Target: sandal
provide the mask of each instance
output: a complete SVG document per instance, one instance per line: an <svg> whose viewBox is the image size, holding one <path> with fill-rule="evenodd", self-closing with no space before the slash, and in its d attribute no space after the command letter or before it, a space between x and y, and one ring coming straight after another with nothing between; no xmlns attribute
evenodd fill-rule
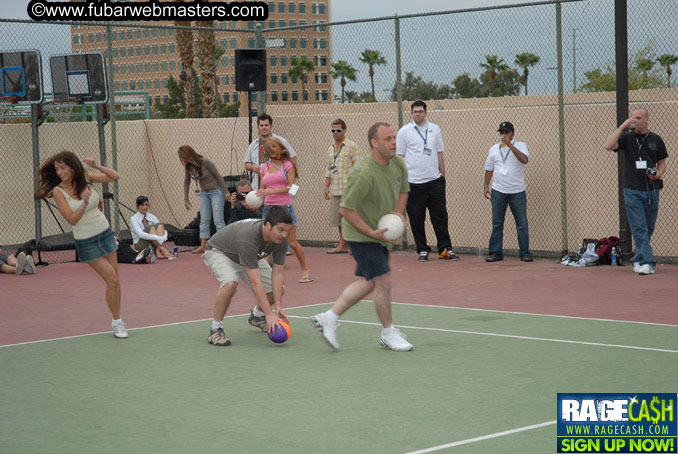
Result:
<svg viewBox="0 0 678 454"><path fill-rule="evenodd" d="M298 282L301 283L309 283L314 281L314 279L309 277L310 272L308 270L307 273L306 272L304 276L302 273L302 277L301 277Z"/></svg>
<svg viewBox="0 0 678 454"><path fill-rule="evenodd" d="M328 254L344 254L348 253L348 250L335 248L327 251L325 252Z"/></svg>

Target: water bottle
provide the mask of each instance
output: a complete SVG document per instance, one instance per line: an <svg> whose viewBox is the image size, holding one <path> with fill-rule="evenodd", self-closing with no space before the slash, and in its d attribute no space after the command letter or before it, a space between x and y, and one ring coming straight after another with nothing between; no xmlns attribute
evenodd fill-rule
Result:
<svg viewBox="0 0 678 454"><path fill-rule="evenodd" d="M584 251L583 243L579 243L578 249L578 253L580 256L583 255Z"/></svg>
<svg viewBox="0 0 678 454"><path fill-rule="evenodd" d="M178 246L174 246L174 258L177 259L178 259Z"/></svg>
<svg viewBox="0 0 678 454"><path fill-rule="evenodd" d="M618 265L617 258L618 257L617 252L617 248L615 247L613 247L611 253L611 264L612 266L616 266Z"/></svg>

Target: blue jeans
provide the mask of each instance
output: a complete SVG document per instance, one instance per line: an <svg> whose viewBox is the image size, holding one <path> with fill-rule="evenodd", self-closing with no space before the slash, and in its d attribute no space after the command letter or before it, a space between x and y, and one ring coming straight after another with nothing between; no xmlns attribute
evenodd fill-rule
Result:
<svg viewBox="0 0 678 454"><path fill-rule="evenodd" d="M623 188L623 192L627 215L633 238L635 245L635 253L631 261L635 263L655 265L652 248L650 244L650 240L654 232L658 213L659 199L659 190L652 190L648 191Z"/></svg>
<svg viewBox="0 0 678 454"><path fill-rule="evenodd" d="M513 194L505 194L493 189L491 193L492 217L492 232L489 243L489 254L497 254L503 258L503 234L504 224L507 206L509 206L514 217L516 225L521 259L524 255L529 254L529 241L528 224L526 210L527 204L525 191Z"/></svg>
<svg viewBox="0 0 678 454"><path fill-rule="evenodd" d="M225 227L224 216L225 197L222 189L218 187L218 189L207 191L202 190L200 194L200 225L199 230L201 239L206 239L210 238L210 222L213 215L216 229L218 231Z"/></svg>

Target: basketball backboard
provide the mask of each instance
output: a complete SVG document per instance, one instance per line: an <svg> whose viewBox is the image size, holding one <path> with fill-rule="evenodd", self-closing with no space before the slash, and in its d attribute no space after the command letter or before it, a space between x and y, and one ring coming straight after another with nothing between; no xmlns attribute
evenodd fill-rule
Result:
<svg viewBox="0 0 678 454"><path fill-rule="evenodd" d="M42 102L43 98L42 69L41 56L39 50L13 50L9 51L0 51L0 75L1 97L15 97L19 104L38 104Z"/></svg>
<svg viewBox="0 0 678 454"><path fill-rule="evenodd" d="M108 97L107 82L105 64L105 59L102 53L83 53L81 54L66 54L50 56L50 68L54 100L74 98L85 104L107 103Z"/></svg>

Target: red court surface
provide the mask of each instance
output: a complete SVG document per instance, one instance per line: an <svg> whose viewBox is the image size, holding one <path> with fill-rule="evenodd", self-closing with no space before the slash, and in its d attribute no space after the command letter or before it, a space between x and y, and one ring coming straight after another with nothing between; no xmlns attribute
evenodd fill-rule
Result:
<svg viewBox="0 0 678 454"><path fill-rule="evenodd" d="M525 264L512 256L501 262L491 264L476 256L463 256L459 262L440 261L436 258L420 264L415 253L396 252L391 255L393 281L391 298L396 302L634 321L678 325L678 265L658 265L656 275L636 276L630 266L618 267L604 266L584 268L565 267L547 259ZM84 263L67 263L40 267L36 276L0 275L3 288L0 306L0 345L5 345L106 331L110 330L110 314L105 303L103 281ZM123 292L122 313L128 328L132 328L211 318L217 283L198 255L183 253L177 261L158 261L152 265L119 265ZM314 283L299 284L300 268L295 256L287 257L285 307L333 302L345 286L353 280L354 260L348 255L326 255L325 249L305 248ZM242 284L226 315L244 314L253 306L253 296ZM398 320L396 308L396 323L406 324L407 320Z"/></svg>

